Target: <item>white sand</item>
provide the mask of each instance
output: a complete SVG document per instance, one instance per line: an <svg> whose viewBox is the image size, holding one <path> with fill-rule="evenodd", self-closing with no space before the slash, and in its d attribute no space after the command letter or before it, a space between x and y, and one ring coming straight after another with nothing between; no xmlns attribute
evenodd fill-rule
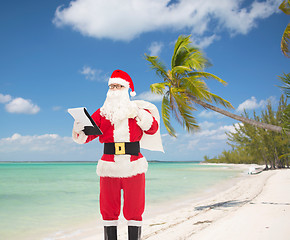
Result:
<svg viewBox="0 0 290 240"><path fill-rule="evenodd" d="M223 218L219 219L202 231L194 235L190 239L197 239L201 240L206 239L217 239L215 240L224 239L246 239L250 240L252 239L259 240L257 239L270 240L276 239L283 240L290 239L290 170L277 170L272 172L262 173L266 176L269 176L261 192L255 197L251 199L245 205L230 212Z"/></svg>
<svg viewBox="0 0 290 240"><path fill-rule="evenodd" d="M187 200L181 205L173 205L178 207L173 211L157 215L153 217L145 217L142 229L142 239L157 240L165 239L168 240L179 240L183 239L188 240L205 240L232 239L237 240L241 239L254 240L260 239L267 240L277 239L282 240L290 239L290 169L263 172L257 175L248 175L226 190L212 196L199 202L191 202ZM103 230L102 226L88 226L85 231L76 233L61 239L103 240ZM127 228L126 223L121 221L118 230L118 240L127 240Z"/></svg>

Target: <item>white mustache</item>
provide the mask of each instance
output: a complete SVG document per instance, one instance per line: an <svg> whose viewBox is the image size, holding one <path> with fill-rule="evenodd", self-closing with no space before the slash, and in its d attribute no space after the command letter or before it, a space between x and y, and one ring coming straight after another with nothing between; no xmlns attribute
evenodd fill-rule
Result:
<svg viewBox="0 0 290 240"><path fill-rule="evenodd" d="M126 93L124 92L128 90L126 89L122 90L109 90L107 93L107 97L112 98L116 98L124 95Z"/></svg>

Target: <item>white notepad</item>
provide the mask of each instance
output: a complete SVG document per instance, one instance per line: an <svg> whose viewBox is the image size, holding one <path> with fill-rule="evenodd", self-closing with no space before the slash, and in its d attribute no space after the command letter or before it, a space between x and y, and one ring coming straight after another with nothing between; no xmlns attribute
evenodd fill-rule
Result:
<svg viewBox="0 0 290 240"><path fill-rule="evenodd" d="M80 122L81 123L85 126L83 132L87 135L102 135L102 133L101 131L90 115L87 111L85 107L81 107L79 108L72 108L68 109L68 113L74 118L76 122Z"/></svg>

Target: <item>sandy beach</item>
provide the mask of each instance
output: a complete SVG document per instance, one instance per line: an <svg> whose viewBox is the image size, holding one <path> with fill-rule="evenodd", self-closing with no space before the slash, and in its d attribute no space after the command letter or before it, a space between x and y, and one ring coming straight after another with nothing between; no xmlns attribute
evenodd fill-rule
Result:
<svg viewBox="0 0 290 240"><path fill-rule="evenodd" d="M176 209L145 218L143 224L142 235L142 239L158 240L163 239L176 240L187 239L185 240L230 239L264 239L276 239L283 240L289 239L290 233L290 169L266 171L256 175L247 175L240 179L231 186L224 190L198 202L191 202L187 199L183 204L177 202L169 207ZM88 240L103 239L102 226L91 226L86 229L92 231L87 231L75 233L71 236L67 235L67 239L77 239ZM121 220L118 229L118 239L123 240L127 239L127 227L125 221Z"/></svg>

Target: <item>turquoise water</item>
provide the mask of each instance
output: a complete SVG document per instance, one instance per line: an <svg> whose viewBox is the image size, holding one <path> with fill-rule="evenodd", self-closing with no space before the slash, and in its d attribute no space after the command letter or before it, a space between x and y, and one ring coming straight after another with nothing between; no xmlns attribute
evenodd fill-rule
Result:
<svg viewBox="0 0 290 240"><path fill-rule="evenodd" d="M98 198L99 198L99 179L95 173L96 167L96 163L0 163L0 239L11 240L31 239L30 235L42 236L34 239L44 239L47 234L61 231L68 226L72 226L82 222L93 221L100 218ZM200 165L196 163L149 163L149 169L146 175L146 204L151 205L158 204L178 198L193 192L197 193L222 181L231 178L235 177L242 171L216 166Z"/></svg>

